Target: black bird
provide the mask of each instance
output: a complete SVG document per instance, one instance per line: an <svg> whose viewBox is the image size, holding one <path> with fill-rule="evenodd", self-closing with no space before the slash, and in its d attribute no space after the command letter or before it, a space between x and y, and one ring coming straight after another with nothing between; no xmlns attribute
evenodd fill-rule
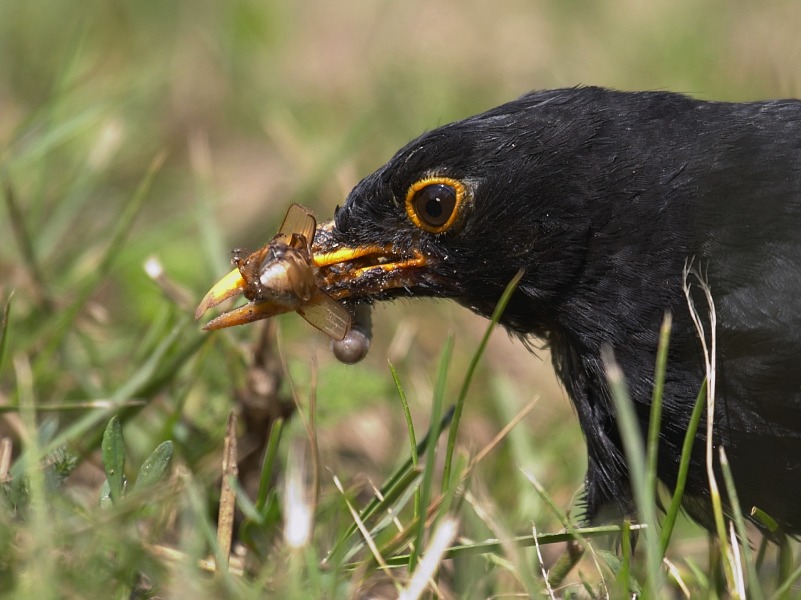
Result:
<svg viewBox="0 0 801 600"><path fill-rule="evenodd" d="M603 349L611 348L626 378L643 432L647 431L660 324L667 310L673 315L657 473L666 486L675 485L684 434L705 374L704 354L683 290L686 269L693 268L710 288L717 320L715 446L725 446L743 511L756 506L775 518L786 533L801 533L801 100L744 103L709 102L664 92L622 92L584 87L532 93L486 112L422 134L354 188L332 222L319 227L312 248L322 290L348 305L412 296L448 297L484 316L490 316L508 282L522 268L524 275L501 320L507 329L528 341L536 338L550 347L554 366L575 407L587 443L586 516L589 520L634 514L628 471L602 360ZM708 528L712 524L705 460L705 432L702 424L695 444L685 495L685 509ZM707 331L710 324L706 301L695 294Z"/></svg>

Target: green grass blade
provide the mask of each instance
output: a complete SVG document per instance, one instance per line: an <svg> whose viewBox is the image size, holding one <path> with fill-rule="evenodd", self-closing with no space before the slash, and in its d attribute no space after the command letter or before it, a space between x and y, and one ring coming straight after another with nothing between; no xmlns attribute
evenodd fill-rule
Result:
<svg viewBox="0 0 801 600"><path fill-rule="evenodd" d="M783 582L792 577L791 574L791 570L795 564L793 550L787 539L786 535L782 534L779 539L779 560L778 577L780 582Z"/></svg>
<svg viewBox="0 0 801 600"><path fill-rule="evenodd" d="M416 566L424 546L424 539L426 528L426 512L431 495L434 474L436 466L435 448L440 433L439 428L443 408L447 376L453 351L454 339L452 335L447 339L441 355L432 405L432 411L430 420L431 429L426 450L426 460L420 492L421 513L417 527L413 552L410 553L409 564L409 572L413 572ZM459 410L457 405L456 413ZM453 428L453 421L450 427Z"/></svg>
<svg viewBox="0 0 801 600"><path fill-rule="evenodd" d="M14 295L13 290L6 299L3 311L2 321L0 324L0 373L2 373L3 367L8 346L9 334L10 314L13 296Z"/></svg>
<svg viewBox="0 0 801 600"><path fill-rule="evenodd" d="M640 429L631 398L624 380L624 376L610 349L607 349L603 356L611 395L615 405L619 427L626 457L631 485L640 516L640 520L655 530L656 512L653 490L649 493L647 486L648 475L644 458L646 454ZM645 535L647 580L645 588L648 592L649 597L656 598L661 587L662 577L661 564L662 556L655 533Z"/></svg>
<svg viewBox="0 0 801 600"><path fill-rule="evenodd" d="M419 460L417 449L416 435L409 405L402 385L398 374L391 362L388 362L389 367L401 402L406 422L410 445L410 456L413 468L416 468ZM414 517L419 516L421 508L420 503L420 487L415 491L414 508Z"/></svg>
<svg viewBox="0 0 801 600"><path fill-rule="evenodd" d="M664 520L660 540L660 550L663 555L667 550L680 509L689 469L693 445L695 441L698 428L706 406L706 392L707 382L704 380L699 391L691 417L684 438L678 474L672 498Z"/></svg>
<svg viewBox="0 0 801 600"><path fill-rule="evenodd" d="M448 549L443 556L443 559L449 559L468 556L503 552L504 544L511 543L521 548L529 548L538 545L542 546L573 541L577 535L584 539L607 538L614 536L620 536L623 530L619 525L606 525L596 527L578 528L573 532L547 533L541 533L536 536L529 535L515 536L507 540L492 539L466 544L457 544ZM385 558L387 564L391 566L403 566L407 564L410 558L409 553ZM636 525L631 525L631 531L643 531L643 527Z"/></svg>
<svg viewBox="0 0 801 600"><path fill-rule="evenodd" d="M796 597L798 596L789 596L795 584L801 577L801 566L800 566L784 579L776 590L772 597L775 600L782 600L788 597Z"/></svg>
<svg viewBox="0 0 801 600"><path fill-rule="evenodd" d="M647 491L650 497L645 500L654 502L656 498L658 455L663 401L664 385L670 336L672 325L672 315L668 312L664 317L660 333L655 369L650 418L648 433L648 440L646 445L647 457L646 473L647 481Z"/></svg>
<svg viewBox="0 0 801 600"><path fill-rule="evenodd" d="M30 129L20 131L9 153L11 157L6 163L5 168L12 174L25 169L37 163L56 148L82 133L96 126L104 117L108 109L101 105L91 106L69 118L62 121L48 130L33 143L27 143L26 134L30 134Z"/></svg>
<svg viewBox="0 0 801 600"><path fill-rule="evenodd" d="M127 406L142 406L146 403L140 400L131 400L124 402L114 402L108 399L96 399L71 402L61 402L45 405L36 406L37 413L65 412L70 411L83 411L95 409L116 409ZM0 414L11 412L19 412L20 406L0 406Z"/></svg>
<svg viewBox="0 0 801 600"><path fill-rule="evenodd" d="M441 488L443 492L451 485L451 467L458 429L465 401L478 364L485 350L491 334L498 323L506 307L524 274L522 268L508 283L494 311L490 322L471 360L458 396L453 418L449 430L446 455L444 464Z"/></svg>
<svg viewBox="0 0 801 600"><path fill-rule="evenodd" d="M728 499L740 544L743 560L748 576L746 583L747 597L757 600L761 600L763 596L751 550L744 520L736 490L732 473L724 448L720 446L719 451L721 468ZM736 539L731 542L737 543Z"/></svg>
<svg viewBox="0 0 801 600"><path fill-rule="evenodd" d="M621 564L617 576L618 583L622 590L622 597L630 597L631 583L631 568L632 552L630 522L624 520L621 536Z"/></svg>
<svg viewBox="0 0 801 600"><path fill-rule="evenodd" d="M233 477L229 477L229 483L234 492L236 499L237 510L240 511L245 518L245 522L241 525L245 528L245 524L253 524L262 525L264 520L256 506L250 499L241 484L239 480ZM249 531L245 535L241 535L242 529L240 527L240 534L243 539L247 539Z"/></svg>
<svg viewBox="0 0 801 600"><path fill-rule="evenodd" d="M398 374L391 362L388 362L389 367L401 402L406 422L410 443L410 454L412 465L416 467L418 463L418 455L416 437L410 409L405 393Z"/></svg>
<svg viewBox="0 0 801 600"><path fill-rule="evenodd" d="M777 521L765 512L757 507L752 507L751 516L753 517L772 534L777 535L781 535L780 527Z"/></svg>
<svg viewBox="0 0 801 600"><path fill-rule="evenodd" d="M272 478L273 467L275 463L283 430L284 420L279 418L272 423L266 449L265 450L255 508L260 514L266 505L270 489L270 485Z"/></svg>

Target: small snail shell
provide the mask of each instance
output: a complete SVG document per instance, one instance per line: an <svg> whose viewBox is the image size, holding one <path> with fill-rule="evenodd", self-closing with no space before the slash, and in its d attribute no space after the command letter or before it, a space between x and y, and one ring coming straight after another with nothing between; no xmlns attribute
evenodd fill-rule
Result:
<svg viewBox="0 0 801 600"><path fill-rule="evenodd" d="M369 350L370 342L372 334L371 311L371 306L363 304L356 307L354 316L351 328L342 340L332 340L331 347L335 357L341 362L345 364L354 364L359 362L366 357Z"/></svg>

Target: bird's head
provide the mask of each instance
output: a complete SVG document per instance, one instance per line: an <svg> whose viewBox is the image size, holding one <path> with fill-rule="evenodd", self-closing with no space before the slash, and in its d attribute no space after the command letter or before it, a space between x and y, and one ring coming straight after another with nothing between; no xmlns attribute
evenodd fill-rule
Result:
<svg viewBox="0 0 801 600"><path fill-rule="evenodd" d="M550 92L529 95L476 116L435 129L410 142L382 167L355 185L343 206L337 208L333 220L317 226L311 250L320 288L334 299L349 305L403 297L429 296L451 298L481 314L490 315L507 284L521 268L526 272L501 322L523 334L547 332L549 315L576 277L584 259L589 229L581 157L594 133L591 126L577 122L568 107L560 108L559 97Z"/></svg>
<svg viewBox="0 0 801 600"><path fill-rule="evenodd" d="M537 110L547 98L528 96L486 113L427 132L397 152L384 166L357 184L331 222L319 226L313 249L327 291L336 298L351 302L381 300L404 296L451 297L479 313L489 316L508 282L522 268L525 274L516 297L507 310L506 324L516 328L515 310L524 311L530 320L533 307L546 313L575 278L583 260L588 234L586 195L575 178L579 141L572 121L554 118L554 112Z"/></svg>

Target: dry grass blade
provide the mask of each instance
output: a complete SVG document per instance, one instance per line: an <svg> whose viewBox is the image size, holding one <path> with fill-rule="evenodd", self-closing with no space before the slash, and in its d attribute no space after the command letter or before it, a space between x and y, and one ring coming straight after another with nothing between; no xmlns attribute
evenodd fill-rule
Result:
<svg viewBox="0 0 801 600"><path fill-rule="evenodd" d="M144 270L147 275L161 290L166 297L177 306L183 310L189 310L193 302L193 297L190 292L171 278L165 273L165 269L159 258L155 256L148 257L143 266Z"/></svg>
<svg viewBox="0 0 801 600"><path fill-rule="evenodd" d="M469 474L521 421L525 418L538 402L539 397L535 397L526 405L497 433L492 440L481 449L470 462L470 463L463 475L462 479L466 479Z"/></svg>
<svg viewBox="0 0 801 600"><path fill-rule="evenodd" d="M182 564L186 564L189 559L186 553L168 546L155 544L157 545L146 545L145 548L150 554L157 558L170 563ZM244 575L244 565L242 559L235 556L231 558L228 568L228 573L240 577ZM196 566L202 571L210 573L217 573L217 564L212 559L199 559Z"/></svg>
<svg viewBox="0 0 801 600"><path fill-rule="evenodd" d="M229 414L227 422L223 453L222 472L222 478L218 516L217 533L218 555L218 563L221 569L227 569L230 559L230 554L233 536L235 503L236 496L232 480L236 480L238 473L238 468L237 464L238 454L236 431L236 416L232 410Z"/></svg>
<svg viewBox="0 0 801 600"><path fill-rule="evenodd" d="M729 533L731 554L730 561L734 572L736 588L735 597L743 598L747 598L745 588L745 580L740 553L740 547L738 541L734 522L729 520Z"/></svg>
<svg viewBox="0 0 801 600"><path fill-rule="evenodd" d="M7 437L3 437L0 441L0 484L9 481L9 469L11 465L13 447L11 438Z"/></svg>
<svg viewBox="0 0 801 600"><path fill-rule="evenodd" d="M683 288L687 303L702 347L705 365L707 388L706 455L706 468L717 533L722 549L724 560L724 570L730 591L736 590L734 567L730 561L731 553L728 547L727 534L724 522L721 497L714 470L713 432L714 422L716 370L716 313L711 291L700 273L688 263L685 267L683 275ZM690 282L690 275L695 277L704 295L709 312L709 344L703 321L692 297L692 286Z"/></svg>
<svg viewBox="0 0 801 600"><path fill-rule="evenodd" d="M684 580L681 572L674 563L664 557L663 561L666 566L668 571L677 585L678 585L685 598L691 598L691 593Z"/></svg>
<svg viewBox="0 0 801 600"><path fill-rule="evenodd" d="M542 576L546 586L546 590L548 595L552 600L556 600L554 593L549 581L548 573L544 566L544 562L538 538L537 530L535 525L532 525L532 536L535 542L535 547L540 567Z"/></svg>

